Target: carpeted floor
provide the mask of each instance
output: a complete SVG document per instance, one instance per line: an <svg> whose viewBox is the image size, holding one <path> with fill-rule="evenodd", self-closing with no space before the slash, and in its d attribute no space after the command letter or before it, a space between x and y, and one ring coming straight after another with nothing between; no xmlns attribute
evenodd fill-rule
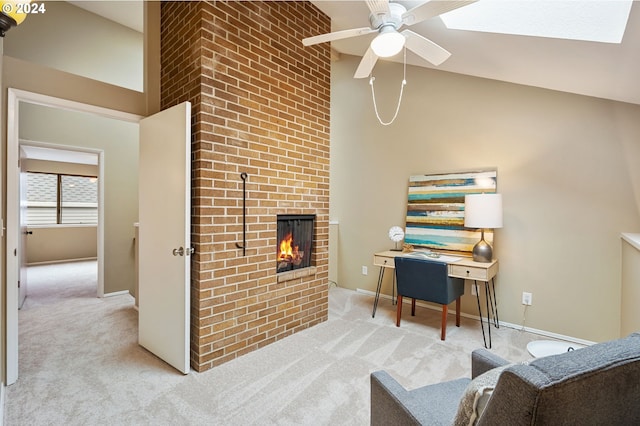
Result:
<svg viewBox="0 0 640 426"><path fill-rule="evenodd" d="M206 372L182 375L137 345L137 316L131 296L123 295L96 299L95 262L77 262L68 264L30 267L28 298L19 314L20 363L18 383L7 387L4 425L369 425L369 373L384 368L409 389L470 374L470 351L482 346L482 335L478 321L463 318L461 328L455 328L454 317L450 316L446 342L439 341L440 312L419 307L414 318L407 309L400 328L395 327L395 308L389 300L381 300L376 317L371 319L372 297L341 288L331 288L328 321ZM514 361L529 359L525 344L540 336L503 327L492 330L494 353Z"/></svg>

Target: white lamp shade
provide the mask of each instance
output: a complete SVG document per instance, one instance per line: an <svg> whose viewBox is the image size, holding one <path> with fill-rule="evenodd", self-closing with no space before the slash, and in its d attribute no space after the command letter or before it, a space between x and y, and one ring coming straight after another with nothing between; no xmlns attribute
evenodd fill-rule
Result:
<svg viewBox="0 0 640 426"><path fill-rule="evenodd" d="M394 29L393 27L383 27L380 31L379 35L375 37L370 46L374 53L379 57L390 57L395 55L401 51L405 43L405 37Z"/></svg>
<svg viewBox="0 0 640 426"><path fill-rule="evenodd" d="M502 200L501 194L471 194L465 196L465 205L464 226L471 228L501 228L503 225Z"/></svg>

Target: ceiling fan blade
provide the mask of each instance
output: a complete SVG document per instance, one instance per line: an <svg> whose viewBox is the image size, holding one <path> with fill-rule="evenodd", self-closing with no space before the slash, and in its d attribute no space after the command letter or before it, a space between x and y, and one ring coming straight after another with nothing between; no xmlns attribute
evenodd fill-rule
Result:
<svg viewBox="0 0 640 426"><path fill-rule="evenodd" d="M450 52L428 39L410 30L405 30L400 33L405 36L406 41L405 44L406 48L410 50L429 62L435 65L439 65L451 56Z"/></svg>
<svg viewBox="0 0 640 426"><path fill-rule="evenodd" d="M370 46L363 57L354 75L354 78L365 78L369 76L377 61L378 57L373 51Z"/></svg>
<svg viewBox="0 0 640 426"><path fill-rule="evenodd" d="M339 31L334 32L306 38L303 39L302 42L304 46L308 46L326 42L328 42L362 35L377 31L376 29L372 29L369 27L361 27L363 28L358 28Z"/></svg>
<svg viewBox="0 0 640 426"><path fill-rule="evenodd" d="M376 15L383 14L389 14L390 12L389 4L389 0L366 0L366 3L371 13Z"/></svg>
<svg viewBox="0 0 640 426"><path fill-rule="evenodd" d="M477 1L478 0L431 0L409 10L402 15L402 22L406 25L411 25L462 7Z"/></svg>

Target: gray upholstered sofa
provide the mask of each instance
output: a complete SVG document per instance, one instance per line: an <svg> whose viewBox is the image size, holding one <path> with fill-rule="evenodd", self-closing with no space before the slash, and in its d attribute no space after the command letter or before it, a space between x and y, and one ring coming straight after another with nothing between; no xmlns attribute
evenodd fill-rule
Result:
<svg viewBox="0 0 640 426"><path fill-rule="evenodd" d="M640 333L635 333L625 338L597 344L570 352L536 359L526 363L510 364L485 349L478 349L472 353L472 380L465 378L427 386L410 391L406 390L387 373L382 371L371 373L371 425L413 425L417 424L438 425L471 424L475 415L476 425L640 425ZM486 405L477 413L469 413L469 406L473 412L474 401L479 406Z"/></svg>

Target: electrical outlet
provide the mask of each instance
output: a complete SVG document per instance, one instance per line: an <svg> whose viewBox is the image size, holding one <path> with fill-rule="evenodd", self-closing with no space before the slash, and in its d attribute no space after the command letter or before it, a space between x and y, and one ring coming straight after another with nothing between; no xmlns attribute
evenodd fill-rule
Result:
<svg viewBox="0 0 640 426"><path fill-rule="evenodd" d="M471 293L473 296L477 296L477 289L475 284L471 284L470 287L471 285Z"/></svg>
<svg viewBox="0 0 640 426"><path fill-rule="evenodd" d="M527 292L523 292L522 295L522 304L525 305L529 306L532 305L532 293Z"/></svg>
<svg viewBox="0 0 640 426"><path fill-rule="evenodd" d="M367 266L362 266L362 275L368 275L368 270Z"/></svg>

